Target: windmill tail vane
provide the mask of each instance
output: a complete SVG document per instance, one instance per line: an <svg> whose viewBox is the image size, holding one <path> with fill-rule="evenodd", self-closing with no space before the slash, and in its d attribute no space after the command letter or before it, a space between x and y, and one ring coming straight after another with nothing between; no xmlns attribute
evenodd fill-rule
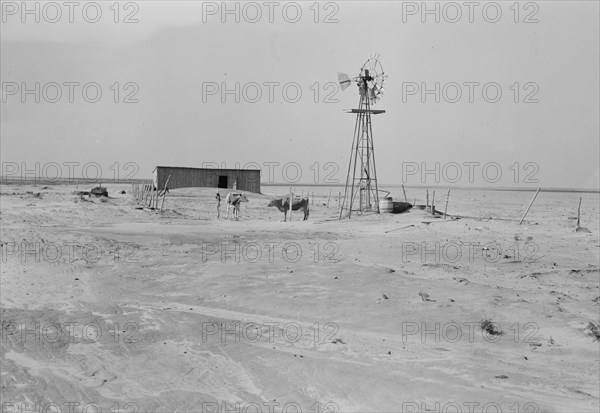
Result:
<svg viewBox="0 0 600 413"><path fill-rule="evenodd" d="M338 72L338 80L342 91L349 87L352 82L352 81L347 74Z"/></svg>

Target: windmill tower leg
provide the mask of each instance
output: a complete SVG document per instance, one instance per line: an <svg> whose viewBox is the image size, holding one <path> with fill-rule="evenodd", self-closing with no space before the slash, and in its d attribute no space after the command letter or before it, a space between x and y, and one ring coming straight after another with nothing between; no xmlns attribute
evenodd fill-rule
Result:
<svg viewBox="0 0 600 413"><path fill-rule="evenodd" d="M357 127L355 131L355 135L353 139L354 144L353 145L354 149L353 158L351 155L352 169L352 179L350 182L350 202L348 210L349 214L348 216L350 219L356 196L356 192L360 191L360 187L356 185L356 180L361 178L356 178L356 173L357 165L359 160L360 146L361 142L360 142L362 119L359 113L357 116ZM359 107L362 107L362 98ZM360 206L359 209L360 212Z"/></svg>
<svg viewBox="0 0 600 413"><path fill-rule="evenodd" d="M364 183L365 201L365 210L371 210L375 209L379 214L379 205L377 179L376 173L374 149L371 118L370 105L368 98L365 105L365 113L363 114L362 135L362 141L361 145L363 162L361 166L361 179Z"/></svg>
<svg viewBox="0 0 600 413"><path fill-rule="evenodd" d="M361 119L360 114L357 114L354 131L352 146L350 154L347 174L347 178L344 192L344 196L342 200L339 219L342 218L344 209L348 208L348 218L351 218L352 202L354 198L354 192L355 168L358 151L360 132L360 127ZM363 106L361 97L359 108Z"/></svg>
<svg viewBox="0 0 600 413"><path fill-rule="evenodd" d="M373 138L371 118L369 112L368 131L368 135L369 145L368 143L369 153L368 160L369 166L369 170L372 175L372 179L369 183L369 193L373 195L373 201L376 207L377 213L380 213L379 205L378 190L378 184L377 180L376 167L374 147ZM371 186L374 182L374 191ZM372 166L372 171L370 170Z"/></svg>

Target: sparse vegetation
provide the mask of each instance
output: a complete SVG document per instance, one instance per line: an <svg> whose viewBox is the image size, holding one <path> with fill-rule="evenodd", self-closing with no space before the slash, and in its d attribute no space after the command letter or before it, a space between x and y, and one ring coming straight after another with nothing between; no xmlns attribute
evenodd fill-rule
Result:
<svg viewBox="0 0 600 413"><path fill-rule="evenodd" d="M493 335L502 335L503 333L501 329L494 323L490 320L486 319L481 322L480 326L482 330L486 331L488 334Z"/></svg>
<svg viewBox="0 0 600 413"><path fill-rule="evenodd" d="M420 298L421 296L422 301L427 301L432 302L437 301L432 299L431 299L428 293L424 292L425 291L420 291L419 294Z"/></svg>
<svg viewBox="0 0 600 413"><path fill-rule="evenodd" d="M591 337L595 338L596 341L600 341L600 324L594 321L590 321L586 327L586 329L585 329Z"/></svg>

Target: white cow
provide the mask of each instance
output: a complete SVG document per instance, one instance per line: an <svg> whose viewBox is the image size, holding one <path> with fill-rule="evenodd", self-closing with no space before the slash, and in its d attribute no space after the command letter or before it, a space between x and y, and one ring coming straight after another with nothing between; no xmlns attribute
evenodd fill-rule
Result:
<svg viewBox="0 0 600 413"><path fill-rule="evenodd" d="M233 216L236 220L239 218L240 204L243 202L249 202L247 198L244 194L240 193L228 193L226 199L227 209L227 213L226 218L230 217L229 216L230 209L233 209Z"/></svg>

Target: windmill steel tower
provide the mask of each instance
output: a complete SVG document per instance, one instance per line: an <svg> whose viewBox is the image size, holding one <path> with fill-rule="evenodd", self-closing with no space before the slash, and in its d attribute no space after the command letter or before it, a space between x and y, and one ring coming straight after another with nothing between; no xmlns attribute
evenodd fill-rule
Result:
<svg viewBox="0 0 600 413"><path fill-rule="evenodd" d="M379 214L379 200L372 128L371 115L385 113L385 110L371 109L371 105L381 98L384 92L383 84L388 75L384 73L378 54L371 54L360 70L359 76L351 79L346 74L338 73L338 79L342 90L346 89L352 82L356 82L359 89L359 109L352 109L346 112L356 114L356 121L344 195L340 210L340 220L344 215L344 211L347 211L347 217L351 219L352 211L363 213L369 211L375 211Z"/></svg>

